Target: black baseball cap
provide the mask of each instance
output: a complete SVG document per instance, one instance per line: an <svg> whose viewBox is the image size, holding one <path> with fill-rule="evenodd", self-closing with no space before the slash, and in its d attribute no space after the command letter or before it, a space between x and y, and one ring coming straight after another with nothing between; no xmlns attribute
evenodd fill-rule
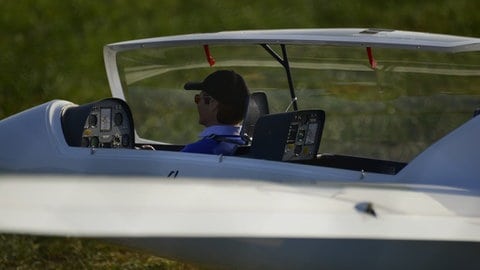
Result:
<svg viewBox="0 0 480 270"><path fill-rule="evenodd" d="M242 76L235 72L231 70L219 70L214 72L209 75L201 82L187 82L184 86L184 90L202 90L221 103L228 104L236 104L240 103L243 104L249 94L248 88Z"/></svg>

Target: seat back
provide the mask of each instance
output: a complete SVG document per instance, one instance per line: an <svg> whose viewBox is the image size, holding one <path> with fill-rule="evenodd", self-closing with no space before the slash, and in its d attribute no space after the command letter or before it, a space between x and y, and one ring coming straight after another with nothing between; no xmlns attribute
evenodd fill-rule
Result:
<svg viewBox="0 0 480 270"><path fill-rule="evenodd" d="M267 97L264 92L255 92L248 95L247 105L242 126L242 129L240 133L242 138L246 141L247 145L251 143L254 135L254 131L255 125L259 118L265 115L269 114L269 109Z"/></svg>

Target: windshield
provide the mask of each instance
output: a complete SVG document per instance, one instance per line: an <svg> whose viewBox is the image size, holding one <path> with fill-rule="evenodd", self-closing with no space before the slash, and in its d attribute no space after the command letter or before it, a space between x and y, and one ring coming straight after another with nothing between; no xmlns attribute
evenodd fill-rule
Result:
<svg viewBox="0 0 480 270"><path fill-rule="evenodd" d="M478 52L449 54L419 51L372 48L370 55L364 47L330 47L299 44L286 46L291 73L299 110L310 109L323 109L327 115L319 152L408 162L428 146L472 117L474 110L480 106L480 57ZM198 116L193 97L197 92L182 90L186 81L200 81L216 69L233 69L244 77L251 92L264 91L267 95L271 113L282 112L293 109L286 72L283 66L260 45L223 45L212 45L208 48L216 63L210 66L203 46L164 47L121 52L116 56L125 97L132 110L136 132L140 138L171 144L183 144L195 141L203 127L198 124ZM283 57L279 46L272 46L273 50Z"/></svg>

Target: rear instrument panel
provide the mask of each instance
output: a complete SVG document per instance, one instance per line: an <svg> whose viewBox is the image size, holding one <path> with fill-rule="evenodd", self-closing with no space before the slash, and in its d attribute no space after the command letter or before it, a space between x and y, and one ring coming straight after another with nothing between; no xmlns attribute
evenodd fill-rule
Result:
<svg viewBox="0 0 480 270"><path fill-rule="evenodd" d="M255 128L251 149L251 156L255 158L282 161L310 160L316 158L323 130L325 119L325 113L321 110L305 110L299 111L266 115L258 119Z"/></svg>

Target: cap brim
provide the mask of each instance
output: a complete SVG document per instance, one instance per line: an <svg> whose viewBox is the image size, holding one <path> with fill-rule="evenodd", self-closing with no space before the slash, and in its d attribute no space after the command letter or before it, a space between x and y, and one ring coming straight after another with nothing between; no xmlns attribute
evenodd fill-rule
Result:
<svg viewBox="0 0 480 270"><path fill-rule="evenodd" d="M204 90L204 86L202 82L188 82L184 85L184 89L187 90Z"/></svg>

